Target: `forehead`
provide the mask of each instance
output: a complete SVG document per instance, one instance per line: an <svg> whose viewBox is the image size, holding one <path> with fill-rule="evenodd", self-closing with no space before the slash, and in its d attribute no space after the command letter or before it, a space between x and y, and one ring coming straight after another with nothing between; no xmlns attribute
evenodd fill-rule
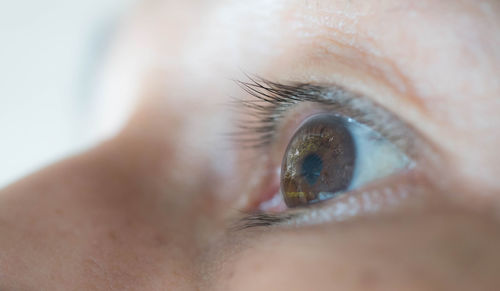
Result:
<svg viewBox="0 0 500 291"><path fill-rule="evenodd" d="M500 2L443 0L403 1L336 1L332 0L262 1L229 1L207 12L203 20L196 25L194 41L188 42L185 59L197 59L200 67L215 63L241 68L252 73L272 70L278 78L287 78L291 69L300 70L320 81L324 81L326 75L332 75L341 63L350 70L369 74L396 90L401 99L411 99L423 109L443 122L464 122L479 128L486 122L475 118L493 113L492 108L498 109L498 94L500 86L497 76L500 68L500 50L496 49L500 44ZM455 105L469 103L467 114L451 110L450 101ZM487 124L496 124L500 125L499 120L490 120ZM477 103L470 100L482 100Z"/></svg>
<svg viewBox="0 0 500 291"><path fill-rule="evenodd" d="M272 1L256 0L252 1L225 1L206 10L195 9L199 14L190 31L191 38L184 52L186 59L200 58L205 66L209 62L227 63L230 67L236 65L247 70L261 72L261 68L255 68L256 64L265 63L269 58L274 60L294 54L295 63L305 58L328 61L327 65L342 61L354 67L359 66L366 71L373 70L382 75L390 85L405 95L414 95L424 101L438 97L443 98L453 92L454 100L486 95L498 89L498 83L484 77L498 73L500 61L500 51L496 49L500 43L500 1L460 1L454 0L392 1L302 0L288 1L280 0ZM440 78L432 78L433 74Z"/></svg>

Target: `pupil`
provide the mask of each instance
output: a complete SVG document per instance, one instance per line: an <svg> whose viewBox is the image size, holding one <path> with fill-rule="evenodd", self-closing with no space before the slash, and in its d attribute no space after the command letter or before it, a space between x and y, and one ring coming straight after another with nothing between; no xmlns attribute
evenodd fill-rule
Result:
<svg viewBox="0 0 500 291"><path fill-rule="evenodd" d="M301 175L305 178L307 182L311 185L315 184L318 180L320 176L321 172L323 168L323 162L320 156L316 154L312 153L314 154L309 154L304 160L302 164Z"/></svg>

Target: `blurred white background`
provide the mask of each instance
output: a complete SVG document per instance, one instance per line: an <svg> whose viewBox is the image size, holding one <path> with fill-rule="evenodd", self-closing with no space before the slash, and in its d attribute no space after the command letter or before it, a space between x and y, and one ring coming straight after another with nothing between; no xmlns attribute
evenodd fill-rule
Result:
<svg viewBox="0 0 500 291"><path fill-rule="evenodd" d="M116 22L127 10L134 0L18 0L12 1L0 0L0 188L54 161L77 151L91 143L82 133L88 121L93 71L99 62L100 53L105 49L107 37L112 33Z"/></svg>

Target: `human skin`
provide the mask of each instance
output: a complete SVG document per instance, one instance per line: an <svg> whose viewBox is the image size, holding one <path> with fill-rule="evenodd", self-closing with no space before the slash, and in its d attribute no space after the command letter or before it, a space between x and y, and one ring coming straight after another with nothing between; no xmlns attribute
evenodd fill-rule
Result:
<svg viewBox="0 0 500 291"><path fill-rule="evenodd" d="M88 151L56 163L0 191L0 290L498 290L500 261L500 183L497 178L500 171L500 98L500 2L467 0L379 1L257 1L196 1L150 1L140 6L117 37L108 65L109 87L140 88L133 92L134 108L120 132ZM225 106L231 97L248 97L230 79L247 79L241 71L277 82L296 82L340 86L374 101L412 128L423 156L412 174L384 178L365 187L380 191L404 184L408 199L386 210L303 225L281 225L236 229L241 213L255 208L268 186L276 182L274 162L283 156L283 151L254 152L227 138L239 114ZM122 82L122 76L135 76L132 83Z"/></svg>

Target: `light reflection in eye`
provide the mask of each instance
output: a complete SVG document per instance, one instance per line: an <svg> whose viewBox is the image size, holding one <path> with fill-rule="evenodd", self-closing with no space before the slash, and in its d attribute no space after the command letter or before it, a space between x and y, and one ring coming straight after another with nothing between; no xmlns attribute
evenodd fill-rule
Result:
<svg viewBox="0 0 500 291"><path fill-rule="evenodd" d="M311 117L303 123L291 140L283 157L281 176L281 192L288 207L304 206L337 197L350 190L354 190L369 182L388 176L411 165L410 159L397 147L377 132L351 119L328 113L323 113Z"/></svg>

